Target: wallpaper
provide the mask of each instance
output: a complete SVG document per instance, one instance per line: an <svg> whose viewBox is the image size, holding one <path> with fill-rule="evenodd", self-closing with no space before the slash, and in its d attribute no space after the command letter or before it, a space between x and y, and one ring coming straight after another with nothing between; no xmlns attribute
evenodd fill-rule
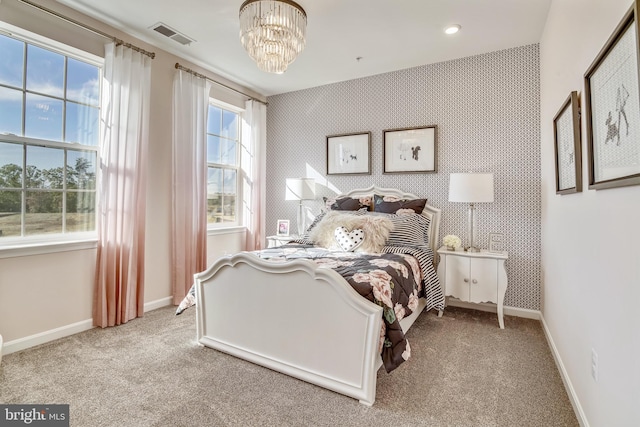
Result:
<svg viewBox="0 0 640 427"><path fill-rule="evenodd" d="M504 245L509 254L507 263L508 287L504 302L506 306L540 310L541 250L540 94L539 63L539 46L535 44L445 62L427 65L269 97L267 111L267 194L266 217L268 234L275 234L277 219L291 219L291 230L296 230L297 201L284 201L286 178L315 177L318 200L302 202L315 215L322 209L321 197L375 184L382 187L395 187L429 199L428 203L443 210L440 236L455 234L467 241L467 204L448 202L449 174L453 172L493 172L495 181L494 202L477 204L477 246L487 248L489 232L503 232ZM436 125L436 173L383 174L383 130ZM326 175L326 135L371 132L371 175Z"/></svg>

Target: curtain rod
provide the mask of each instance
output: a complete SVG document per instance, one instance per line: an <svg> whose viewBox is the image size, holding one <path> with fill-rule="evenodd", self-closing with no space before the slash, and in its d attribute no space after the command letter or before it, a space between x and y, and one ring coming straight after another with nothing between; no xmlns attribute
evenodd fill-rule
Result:
<svg viewBox="0 0 640 427"><path fill-rule="evenodd" d="M89 26L78 21L60 14L59 13L40 5L33 3L28 0L17 0L23 3L40 10L46 13L96 34L111 40L118 45L123 45L136 51L148 56L153 60L155 57L155 53L147 51L134 45L125 42L111 35Z"/></svg>
<svg viewBox="0 0 640 427"><path fill-rule="evenodd" d="M199 73L193 70L183 66L178 63L176 63L174 68L182 70L198 77L203 78L228 89L236 92L242 95L246 96L252 100L259 102L265 105L268 105L268 103L254 97L234 88L222 83L215 80L205 75Z"/></svg>

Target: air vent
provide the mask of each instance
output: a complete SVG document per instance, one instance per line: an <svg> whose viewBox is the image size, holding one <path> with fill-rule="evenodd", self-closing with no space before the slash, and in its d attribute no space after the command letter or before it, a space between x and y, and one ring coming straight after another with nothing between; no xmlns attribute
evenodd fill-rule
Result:
<svg viewBox="0 0 640 427"><path fill-rule="evenodd" d="M183 34L182 34L163 23L159 23L155 24L149 28L183 45L189 45L196 40L190 38Z"/></svg>

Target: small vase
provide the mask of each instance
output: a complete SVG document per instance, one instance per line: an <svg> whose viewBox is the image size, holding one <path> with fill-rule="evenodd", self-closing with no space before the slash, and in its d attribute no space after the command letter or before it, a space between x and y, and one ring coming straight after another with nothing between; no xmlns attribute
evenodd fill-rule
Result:
<svg viewBox="0 0 640 427"><path fill-rule="evenodd" d="M455 251L456 248L453 246L447 246L447 250L450 251Z"/></svg>

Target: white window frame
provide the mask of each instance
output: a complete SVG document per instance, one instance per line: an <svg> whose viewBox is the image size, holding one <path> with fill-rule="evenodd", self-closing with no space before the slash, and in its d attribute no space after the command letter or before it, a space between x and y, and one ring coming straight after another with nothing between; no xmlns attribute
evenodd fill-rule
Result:
<svg viewBox="0 0 640 427"><path fill-rule="evenodd" d="M242 129L243 115L245 110L234 105L213 98L209 98L209 105L211 105L238 114L238 134L236 160L237 158L236 167L231 167L230 165L213 163L207 162L207 168L212 167L231 169L236 170L236 198L235 203L236 221L232 223L211 223L207 222L208 235L223 234L231 232L244 230L241 201L243 192L242 166Z"/></svg>
<svg viewBox="0 0 640 427"><path fill-rule="evenodd" d="M88 232L75 232L13 237L5 237L0 240L0 259L21 256L43 254L82 249L97 248L98 235L96 230ZM100 68L99 78L102 82L104 66L104 58L95 55L4 22L0 20L0 34L12 37L32 45L52 51L61 55L82 61ZM100 141L96 147L74 143L37 139L16 135L1 135L4 140L25 145L34 145L59 148L79 149L85 151L93 151L97 152L96 173L97 177L96 184L96 215L98 214L99 186ZM101 88L100 99L102 96L102 86ZM98 130L100 136L102 131Z"/></svg>

